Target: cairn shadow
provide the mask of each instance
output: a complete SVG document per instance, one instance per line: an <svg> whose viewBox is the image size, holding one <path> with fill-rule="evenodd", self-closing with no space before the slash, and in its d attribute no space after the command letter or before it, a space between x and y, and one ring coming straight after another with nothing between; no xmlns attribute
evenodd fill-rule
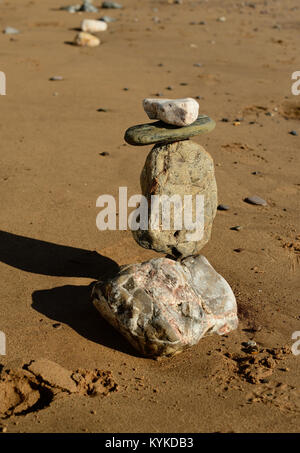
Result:
<svg viewBox="0 0 300 453"><path fill-rule="evenodd" d="M103 278L113 277L119 270L118 264L110 258L101 255L94 251L61 245L22 236L0 230L0 260L8 265L26 272L50 276L90 278L96 280ZM91 293L94 282L89 285L82 286L70 285L32 292L32 307L55 322L64 323L89 340L131 355L136 355L133 349L118 332L113 329L100 315L91 303Z"/></svg>
<svg viewBox="0 0 300 453"><path fill-rule="evenodd" d="M119 271L119 265L111 259L101 255L96 252L57 244L17 235L0 230L0 261L1 261L11 266L27 272L51 276L74 277L97 279L106 274L113 274Z"/></svg>
<svg viewBox="0 0 300 453"><path fill-rule="evenodd" d="M32 293L32 307L39 312L56 322L62 323L68 325L79 334L90 341L130 355L138 356L129 343L114 329L102 318L92 303L91 297L91 293L94 282L89 285L83 286L67 285L46 290L39 290Z"/></svg>

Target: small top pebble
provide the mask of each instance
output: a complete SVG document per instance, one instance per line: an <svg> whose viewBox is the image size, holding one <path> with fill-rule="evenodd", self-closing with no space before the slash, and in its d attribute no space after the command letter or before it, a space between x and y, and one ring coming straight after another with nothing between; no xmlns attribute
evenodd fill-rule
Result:
<svg viewBox="0 0 300 453"><path fill-rule="evenodd" d="M145 111L150 119L158 119L168 124L179 126L187 126L195 122L198 117L199 110L199 106L198 102L194 99L190 98L178 99L158 99L146 98L143 102L143 106Z"/></svg>

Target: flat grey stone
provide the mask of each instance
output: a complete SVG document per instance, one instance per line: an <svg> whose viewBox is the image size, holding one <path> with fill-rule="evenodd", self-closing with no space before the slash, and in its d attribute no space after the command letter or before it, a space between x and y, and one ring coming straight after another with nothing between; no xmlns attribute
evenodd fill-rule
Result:
<svg viewBox="0 0 300 453"><path fill-rule="evenodd" d="M128 144L139 146L160 143L168 143L187 139L191 137L207 133L215 128L215 122L206 115L199 115L197 120L189 126L180 127L172 126L160 121L138 125L129 128L125 133L125 140Z"/></svg>
<svg viewBox="0 0 300 453"><path fill-rule="evenodd" d="M141 354L154 357L161 356L171 356L179 353L189 347L198 343L201 338L209 334L216 333L221 335L226 334L237 328L238 323L236 302L234 294L225 279L215 271L204 256L186 258L182 263L165 258L158 258L142 263L123 266L118 274L113 279L96 282L92 292L92 302L102 316L132 344Z"/></svg>

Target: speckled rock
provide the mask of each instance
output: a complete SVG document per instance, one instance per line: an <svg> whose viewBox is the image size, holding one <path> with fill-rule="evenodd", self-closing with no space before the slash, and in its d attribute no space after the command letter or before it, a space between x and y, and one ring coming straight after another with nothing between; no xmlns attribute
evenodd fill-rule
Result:
<svg viewBox="0 0 300 453"><path fill-rule="evenodd" d="M155 357L160 356L172 356L197 343L204 336L211 333L226 334L237 327L238 322L236 301L233 293L227 282L217 273L203 256L186 258L182 263L166 258L158 258L142 263L123 266L117 276L110 280L96 282L92 292L92 299L93 303L103 317L131 343L138 351L144 355Z"/></svg>
<svg viewBox="0 0 300 453"><path fill-rule="evenodd" d="M199 111L199 105L197 101L191 98L177 99L157 99L147 98L143 100L143 106L145 111L150 119L157 119L169 124L179 126L187 126L193 123L197 120Z"/></svg>
<svg viewBox="0 0 300 453"><path fill-rule="evenodd" d="M148 200L148 215L147 224L140 222L140 228L132 231L133 236L138 244L145 248L151 249L178 257L185 257L197 254L210 239L212 226L217 207L217 190L212 157L205 151L203 147L192 141L188 140L167 144L154 146L147 158L141 174L141 185L142 193ZM163 200L162 196L167 196L171 202L172 196L175 203L175 209L170 208L170 222L163 222L163 215L168 216L168 204L163 205L162 214L157 215L157 200ZM187 217L189 211L192 215L192 223L188 224ZM191 208L188 210L188 201L184 201L186 196L191 199ZM182 212L181 207L187 207Z"/></svg>
<svg viewBox="0 0 300 453"><path fill-rule="evenodd" d="M206 115L199 115L195 122L188 126L178 127L173 125L169 125L161 121L133 126L128 129L125 133L124 139L128 144L139 146L152 144L165 143L189 139L191 137L207 133L215 128L215 122Z"/></svg>

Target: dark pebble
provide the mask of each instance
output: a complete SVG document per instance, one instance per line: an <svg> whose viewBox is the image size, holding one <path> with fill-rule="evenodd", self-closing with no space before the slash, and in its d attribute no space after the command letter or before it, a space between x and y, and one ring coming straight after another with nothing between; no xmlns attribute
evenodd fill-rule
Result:
<svg viewBox="0 0 300 453"><path fill-rule="evenodd" d="M289 132L289 134L294 136L298 136L298 133L294 130L293 130Z"/></svg>
<svg viewBox="0 0 300 453"><path fill-rule="evenodd" d="M219 204L217 208L218 210L222 211L226 211L230 209L229 206L221 204Z"/></svg>
<svg viewBox="0 0 300 453"><path fill-rule="evenodd" d="M252 172L252 175L258 175L263 174L259 171L256 171Z"/></svg>
<svg viewBox="0 0 300 453"><path fill-rule="evenodd" d="M233 226L235 227L231 227L230 230L237 231L238 231L242 230L242 226Z"/></svg>
<svg viewBox="0 0 300 453"><path fill-rule="evenodd" d="M53 328L58 329L62 327L63 326L59 323L54 323L52 326Z"/></svg>
<svg viewBox="0 0 300 453"><path fill-rule="evenodd" d="M233 250L235 251L233 252L240 253L245 250L242 248L237 248Z"/></svg>
<svg viewBox="0 0 300 453"><path fill-rule="evenodd" d="M103 156L107 156L110 154L107 152L102 152L100 153L99 154L99 155Z"/></svg>
<svg viewBox="0 0 300 453"><path fill-rule="evenodd" d="M107 109L101 108L97 109L98 112L107 112Z"/></svg>
<svg viewBox="0 0 300 453"><path fill-rule="evenodd" d="M229 122L229 119L228 118L222 118L221 122L222 121L223 122L227 122L225 123Z"/></svg>

